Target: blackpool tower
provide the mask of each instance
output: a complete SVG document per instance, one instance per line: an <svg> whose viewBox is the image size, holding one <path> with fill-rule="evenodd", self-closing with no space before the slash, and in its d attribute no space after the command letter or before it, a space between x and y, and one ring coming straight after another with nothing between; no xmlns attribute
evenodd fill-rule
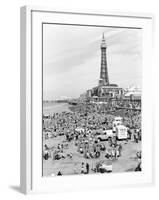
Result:
<svg viewBox="0 0 159 200"><path fill-rule="evenodd" d="M109 81L108 72L107 63L106 50L107 48L105 39L104 34L103 32L103 36L101 44L101 65L100 74L99 85L103 86L105 85L109 85Z"/></svg>

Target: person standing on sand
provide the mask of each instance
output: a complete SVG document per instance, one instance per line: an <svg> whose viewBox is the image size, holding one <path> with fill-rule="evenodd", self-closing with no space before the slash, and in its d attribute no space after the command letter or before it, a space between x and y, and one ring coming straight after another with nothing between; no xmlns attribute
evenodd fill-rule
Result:
<svg viewBox="0 0 159 200"><path fill-rule="evenodd" d="M86 165L87 174L89 174L89 164L87 162Z"/></svg>
<svg viewBox="0 0 159 200"><path fill-rule="evenodd" d="M121 156L122 146L123 145L119 144L119 158Z"/></svg>
<svg viewBox="0 0 159 200"><path fill-rule="evenodd" d="M84 167L84 163L82 162L81 170L81 174L84 174L85 172Z"/></svg>

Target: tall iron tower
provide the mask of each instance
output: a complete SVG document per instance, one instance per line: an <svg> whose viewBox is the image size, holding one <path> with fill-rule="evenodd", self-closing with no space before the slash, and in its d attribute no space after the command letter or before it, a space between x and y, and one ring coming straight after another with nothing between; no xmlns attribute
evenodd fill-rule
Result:
<svg viewBox="0 0 159 200"><path fill-rule="evenodd" d="M103 34L101 45L101 67L100 74L99 85L109 85L109 81L108 72L107 63L106 50L107 48L105 40L104 33Z"/></svg>

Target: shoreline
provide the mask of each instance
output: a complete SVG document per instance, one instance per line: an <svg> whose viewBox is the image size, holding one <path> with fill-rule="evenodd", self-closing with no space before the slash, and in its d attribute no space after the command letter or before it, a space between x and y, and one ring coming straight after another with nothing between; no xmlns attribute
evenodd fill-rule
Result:
<svg viewBox="0 0 159 200"><path fill-rule="evenodd" d="M69 104L65 102L66 103L60 102L43 102L43 114L46 115L51 115L55 113L70 112L72 112L69 107L71 106Z"/></svg>

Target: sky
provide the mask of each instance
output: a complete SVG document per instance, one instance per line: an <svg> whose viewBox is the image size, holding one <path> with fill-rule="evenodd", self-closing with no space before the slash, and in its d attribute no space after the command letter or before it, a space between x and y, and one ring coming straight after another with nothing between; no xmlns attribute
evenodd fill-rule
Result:
<svg viewBox="0 0 159 200"><path fill-rule="evenodd" d="M59 99L65 97L75 98L90 89L98 85L100 73L101 57L101 51L100 46L103 33L104 33L107 46L107 62L109 78L109 82L117 84L121 87L127 87L132 85L141 87L142 77L142 29L130 29L126 28L81 26L70 25L66 25L44 24L43 27L43 100L50 100Z"/></svg>

